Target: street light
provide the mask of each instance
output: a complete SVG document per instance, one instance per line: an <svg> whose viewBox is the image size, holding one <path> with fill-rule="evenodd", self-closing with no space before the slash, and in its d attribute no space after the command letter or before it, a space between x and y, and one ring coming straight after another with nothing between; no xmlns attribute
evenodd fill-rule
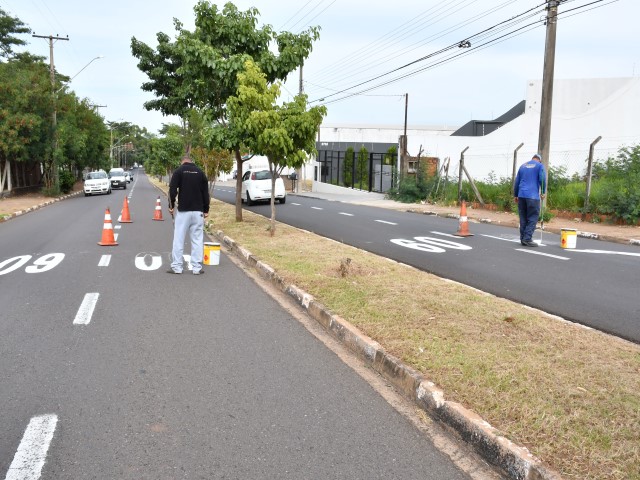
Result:
<svg viewBox="0 0 640 480"><path fill-rule="evenodd" d="M70 78L68 82L55 92L56 94L58 93L64 88L85 69L93 62L96 60L104 58L104 55L100 55L94 58L89 62L79 71L72 77Z"/></svg>

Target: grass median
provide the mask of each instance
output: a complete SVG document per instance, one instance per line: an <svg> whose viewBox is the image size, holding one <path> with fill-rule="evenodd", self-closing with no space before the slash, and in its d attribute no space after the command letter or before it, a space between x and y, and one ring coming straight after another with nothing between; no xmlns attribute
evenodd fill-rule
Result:
<svg viewBox="0 0 640 480"><path fill-rule="evenodd" d="M213 199L209 219L211 231L221 230L278 272L285 280L307 291L328 308L377 341L390 353L422 373L444 390L447 399L462 403L500 430L505 437L527 448L565 478L594 479L640 479L640 346L558 320L510 301L501 299L346 245L279 223L274 237L270 236L268 219L244 210L242 223L235 222L235 207Z"/></svg>

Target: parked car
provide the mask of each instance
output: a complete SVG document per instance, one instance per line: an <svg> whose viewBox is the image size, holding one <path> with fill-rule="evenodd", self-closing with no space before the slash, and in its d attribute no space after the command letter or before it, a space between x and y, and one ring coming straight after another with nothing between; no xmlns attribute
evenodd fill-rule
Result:
<svg viewBox="0 0 640 480"><path fill-rule="evenodd" d="M124 169L120 168L114 168L109 171L109 176L111 183L111 188L118 188L127 189L127 182Z"/></svg>
<svg viewBox="0 0 640 480"><path fill-rule="evenodd" d="M85 197L94 194L111 194L111 183L107 174L104 170L90 172L85 176L83 189Z"/></svg>
<svg viewBox="0 0 640 480"><path fill-rule="evenodd" d="M242 181L241 200L252 206L255 201L266 200L271 200L272 179L270 171L264 169L249 170L243 174ZM284 183L281 177L277 176L275 184L275 199L283 205L286 201L286 193Z"/></svg>

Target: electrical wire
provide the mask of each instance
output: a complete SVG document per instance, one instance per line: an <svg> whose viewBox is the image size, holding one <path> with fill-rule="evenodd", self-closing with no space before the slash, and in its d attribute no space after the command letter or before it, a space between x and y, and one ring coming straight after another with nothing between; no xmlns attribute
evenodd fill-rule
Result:
<svg viewBox="0 0 640 480"><path fill-rule="evenodd" d="M453 43L448 46L424 56L410 62L406 64L374 77L333 94L329 95L329 97L335 96L374 81L401 70L448 51L461 46L466 42L469 43L477 37L482 39L481 35L493 30L506 23L511 22L518 18L531 13L533 10L538 9L545 4L541 4L507 20L500 22L473 35L467 37L461 41ZM309 102L312 103L318 101L316 100Z"/></svg>

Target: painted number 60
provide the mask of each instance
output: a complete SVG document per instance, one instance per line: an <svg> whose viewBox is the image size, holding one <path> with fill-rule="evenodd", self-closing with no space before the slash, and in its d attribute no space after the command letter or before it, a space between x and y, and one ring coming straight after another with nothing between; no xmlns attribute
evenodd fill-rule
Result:
<svg viewBox="0 0 640 480"><path fill-rule="evenodd" d="M64 258L65 254L61 253L54 253L44 255L34 260L32 265L27 266L24 271L27 273L41 273L52 269L58 265ZM32 257L31 255L23 255L8 259L0 263L0 276L10 273L22 267L29 262Z"/></svg>

